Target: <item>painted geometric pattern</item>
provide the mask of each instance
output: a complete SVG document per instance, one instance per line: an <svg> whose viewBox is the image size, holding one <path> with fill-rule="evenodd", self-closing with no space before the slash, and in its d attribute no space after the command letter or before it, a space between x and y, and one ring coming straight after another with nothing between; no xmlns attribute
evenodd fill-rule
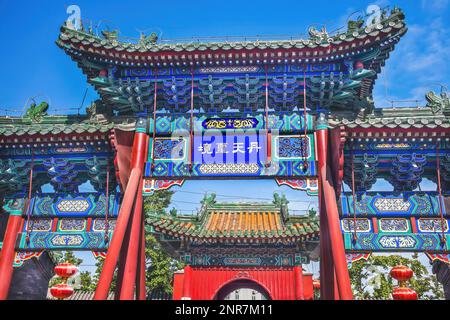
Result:
<svg viewBox="0 0 450 320"><path fill-rule="evenodd" d="M285 185L286 185L295 190L297 190L306 191L308 195L313 196L317 196L318 194L318 179L314 178L292 179L288 180L284 179L276 178L276 183L277 181L278 186Z"/></svg>
<svg viewBox="0 0 450 320"><path fill-rule="evenodd" d="M389 233L390 232L408 232L409 230L409 224L407 219L397 219L391 218L393 219L380 219L380 231Z"/></svg>
<svg viewBox="0 0 450 320"><path fill-rule="evenodd" d="M239 175L243 175L247 174L252 175L256 174L259 170L258 164L202 164L199 168L200 172L204 175L212 175L216 174L223 175L232 175L234 174Z"/></svg>
<svg viewBox="0 0 450 320"><path fill-rule="evenodd" d="M305 123L303 114L289 112L289 113L273 115L269 115L269 129L273 130L277 130L281 133L295 133L304 131ZM157 123L156 130L156 135L169 135L174 132L182 130L189 131L190 123L190 117L188 117L184 114L175 114L171 116L158 116L156 122ZM204 131L203 122L208 119L214 119L214 116L211 117L204 116L194 118L194 131L199 132ZM265 115L256 115L255 117L258 123L255 129L257 130L261 130L265 129ZM313 126L314 122L312 116L308 114L307 121L308 130L313 130ZM150 119L150 126L149 133L153 134L153 119Z"/></svg>
<svg viewBox="0 0 450 320"><path fill-rule="evenodd" d="M34 211L30 214L34 217L90 217L105 216L106 198L104 194L91 193L93 194L67 195L63 196L50 194L44 195L39 195L33 198L30 207ZM119 196L112 193L109 197L109 207L108 211L110 216L117 216L119 207Z"/></svg>
<svg viewBox="0 0 450 320"><path fill-rule="evenodd" d="M116 220L108 220L107 223L105 219L94 219L93 221L93 225L92 230L95 232L102 232L106 231L107 228L107 226L109 231L113 231L115 228L116 224ZM108 226L107 224L108 222Z"/></svg>
<svg viewBox="0 0 450 320"><path fill-rule="evenodd" d="M433 262L437 260L441 261L445 263L450 264L450 254L437 254L425 253L432 262Z"/></svg>
<svg viewBox="0 0 450 320"><path fill-rule="evenodd" d="M406 217L411 216L418 216L427 217L440 215L438 193L427 192L427 194L418 194L410 193L399 195L394 195L390 192L382 192L378 193L366 193L356 196L356 216L393 216L397 217L402 216ZM344 193L341 198L343 216L353 216L353 195L350 193ZM446 215L445 205L442 209L444 215Z"/></svg>
<svg viewBox="0 0 450 320"><path fill-rule="evenodd" d="M372 230L371 223L372 222L368 219L356 219L356 232L360 233L369 232ZM344 232L354 232L355 228L355 223L354 219L344 219L341 221L343 233Z"/></svg>
<svg viewBox="0 0 450 320"><path fill-rule="evenodd" d="M144 195L148 196L153 195L155 191L160 190L167 190L174 186L181 186L184 184L184 180L164 180L148 179L144 179L143 192Z"/></svg>
<svg viewBox="0 0 450 320"><path fill-rule="evenodd" d="M24 227L24 231L29 230L27 231L34 232L47 232L51 231L53 222L51 219L30 219L32 220L27 220L27 222Z"/></svg>
<svg viewBox="0 0 450 320"><path fill-rule="evenodd" d="M408 212L412 204L408 201L406 201L402 198L379 198L374 202L374 206L380 213L387 212L391 212L395 211L402 212Z"/></svg>
<svg viewBox="0 0 450 320"><path fill-rule="evenodd" d="M108 246L105 242L105 236L103 232L90 232L68 233L54 232L56 233L30 233L30 240L28 245L26 241L26 234L21 234L19 249L24 250L98 250L102 250L107 249ZM110 239L112 236L112 232L110 232Z"/></svg>
<svg viewBox="0 0 450 320"><path fill-rule="evenodd" d="M347 265L349 269L352 267L352 264L358 261L362 260L366 260L366 261L370 258L371 254L372 253L346 253L346 255Z"/></svg>
<svg viewBox="0 0 450 320"><path fill-rule="evenodd" d="M178 139L164 138L155 138L154 155L154 160L183 160L185 155L185 147L186 141L182 138Z"/></svg>
<svg viewBox="0 0 450 320"><path fill-rule="evenodd" d="M22 266L25 261L30 260L33 258L39 258L42 254L45 251L41 251L37 252L16 252L16 253L13 266L15 267L13 268L18 268Z"/></svg>
<svg viewBox="0 0 450 320"><path fill-rule="evenodd" d="M419 231L425 233L433 233L445 231L443 232L449 232L449 225L448 220L445 219L443 220L439 218L430 219L428 218L422 218L417 220L417 226Z"/></svg>
<svg viewBox="0 0 450 320"><path fill-rule="evenodd" d="M344 234L345 244L345 249L351 251L361 251L384 252L392 251L393 252L397 251L412 252L420 251L441 252L447 252L450 248L450 236L446 234L447 240L446 244L441 244L441 240L439 235L411 234L387 234L385 233L381 234L365 233L357 235L356 241L354 241L354 235L346 233L348 234Z"/></svg>
<svg viewBox="0 0 450 320"><path fill-rule="evenodd" d="M246 267L275 266L294 266L302 263L307 264L308 260L306 256L304 257L298 254L280 255L271 255L267 254L257 255L239 255L235 254L231 255L225 255L221 254L217 255L213 254L208 255L188 255L182 256L182 262L195 266L216 266L239 267L245 266Z"/></svg>
<svg viewBox="0 0 450 320"><path fill-rule="evenodd" d="M276 146L278 159L309 159L311 156L311 152L310 139L308 136L307 138L298 136L279 136L276 140Z"/></svg>
<svg viewBox="0 0 450 320"><path fill-rule="evenodd" d="M81 231L85 230L86 226L86 220L82 219L61 219L59 222L59 229L60 231L69 232L74 232Z"/></svg>
<svg viewBox="0 0 450 320"><path fill-rule="evenodd" d="M87 200L81 199L77 200L63 200L58 203L57 208L61 213L81 213L87 211L89 208L90 204Z"/></svg>
<svg viewBox="0 0 450 320"><path fill-rule="evenodd" d="M301 161L290 161L284 160L277 162L272 162L270 167L268 169L264 164L260 163L241 169L240 167L232 166L232 170L228 168L220 167L203 167L199 164L194 164L192 168L192 172L190 172L188 163L180 163L156 161L154 162L155 167L154 171L151 170L152 166L151 162L146 163L145 172L145 177L166 178L172 177L183 178L207 176L211 177L216 176L226 176L230 177L237 176L249 176L256 177L260 176L281 177L294 177L317 176L315 161L307 161L308 167L305 173L303 169L305 162ZM255 169L257 165L258 170Z"/></svg>

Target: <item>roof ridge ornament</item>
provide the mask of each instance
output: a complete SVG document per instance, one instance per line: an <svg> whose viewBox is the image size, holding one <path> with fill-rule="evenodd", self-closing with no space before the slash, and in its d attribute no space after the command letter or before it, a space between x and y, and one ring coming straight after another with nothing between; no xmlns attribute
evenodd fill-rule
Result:
<svg viewBox="0 0 450 320"><path fill-rule="evenodd" d="M27 110L25 116L25 118L29 118L33 123L41 122L44 117L48 115L47 112L49 105L48 103L44 101L45 102L41 102L38 106L34 101Z"/></svg>
<svg viewBox="0 0 450 320"><path fill-rule="evenodd" d="M326 26L322 26L321 31L318 31L315 27L311 26L310 28L309 26L308 32L311 40L315 41L326 42L328 43L328 41L330 38L330 37L326 29Z"/></svg>
<svg viewBox="0 0 450 320"><path fill-rule="evenodd" d="M140 35L139 44L142 45L146 46L149 45L155 45L157 42L159 38L157 34L154 32L153 32L148 36L146 36L144 32L141 32Z"/></svg>
<svg viewBox="0 0 450 320"><path fill-rule="evenodd" d="M439 96L435 92L431 91L430 92L426 94L427 106L427 107L431 108L432 112L435 113L439 113L450 114L450 99L447 93L442 88Z"/></svg>

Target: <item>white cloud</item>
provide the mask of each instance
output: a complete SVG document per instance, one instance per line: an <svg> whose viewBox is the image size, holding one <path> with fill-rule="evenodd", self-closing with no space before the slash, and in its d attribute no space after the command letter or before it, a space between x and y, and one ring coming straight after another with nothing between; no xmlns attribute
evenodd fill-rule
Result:
<svg viewBox="0 0 450 320"><path fill-rule="evenodd" d="M400 42L395 51L393 52L384 69L375 89L374 95L377 106L385 106L387 101L386 97L392 100L418 99L423 100L426 92L439 89L438 84L448 85L450 72L450 31L450 27L443 23L442 18L434 17L429 23L410 25L408 33Z"/></svg>

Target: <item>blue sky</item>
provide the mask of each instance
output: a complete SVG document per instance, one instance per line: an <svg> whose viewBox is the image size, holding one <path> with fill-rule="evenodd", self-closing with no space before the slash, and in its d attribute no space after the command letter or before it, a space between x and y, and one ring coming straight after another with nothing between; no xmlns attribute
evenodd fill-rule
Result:
<svg viewBox="0 0 450 320"><path fill-rule="evenodd" d="M238 1L234 0L220 1L118 1L94 1L80 0L71 2L51 0L31 1L12 1L0 0L0 38L2 42L0 53L0 69L2 73L0 80L0 114L5 115L5 109L23 112L26 101L31 97L49 101L51 113L68 113L66 109L80 107L84 92L88 88L87 104L96 98L96 92L87 85L85 77L73 62L55 44L60 27L67 17L66 11L67 5L76 4L80 6L83 21L121 29L121 36L138 37L139 31L156 32L163 38L179 38L197 36L215 36L296 35L305 34L310 25L325 24L330 31L345 25L348 16L358 10L365 10L369 4L388 5L399 5L406 13L409 31L392 54L377 83L374 94L376 106L381 107L390 105L389 100L422 100L429 89L439 90L439 85L450 85L450 0L391 0L365 1L357 0L335 1L318 0L313 2L301 0L289 1ZM217 197L222 201L270 201L275 190L285 193L290 201L290 210L303 210L316 205L316 200L286 187L278 188L275 181L188 181L183 188L178 188L172 205L183 213L195 212L203 193L213 191L223 196ZM390 189L383 183L378 183L377 190ZM84 254L86 264L94 264L88 254Z"/></svg>
<svg viewBox="0 0 450 320"><path fill-rule="evenodd" d="M155 31L165 38L175 38L196 36L257 35L294 35L305 34L309 25L326 24L329 30L334 30L344 25L349 15L374 3L381 6L398 4L406 12L409 31L389 60L377 85L375 92L377 106L389 105L388 99L423 99L424 94L429 88L439 89L438 83L449 84L450 72L450 18L449 0L362 0L330 1L326 0L308 1L303 0L283 1L210 1L118 1L56 0L22 1L0 0L0 36L3 48L0 52L0 64L3 75L0 79L0 108L22 110L28 98L37 96L50 101L53 112L61 109L80 107L87 80L77 67L54 43L58 35L60 26L66 18L66 7L74 3L81 7L82 19L113 28L120 28L122 36L138 37L140 30ZM95 98L95 92L90 89L87 102Z"/></svg>

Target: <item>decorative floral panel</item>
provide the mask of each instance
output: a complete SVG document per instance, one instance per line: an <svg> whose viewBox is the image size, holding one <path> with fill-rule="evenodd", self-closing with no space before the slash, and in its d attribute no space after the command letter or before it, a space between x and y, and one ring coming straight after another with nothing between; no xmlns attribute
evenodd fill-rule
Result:
<svg viewBox="0 0 450 320"><path fill-rule="evenodd" d="M409 231L409 223L407 219L398 218L394 218L388 219L390 218L386 218L384 219L380 219L379 224L380 231L389 233L390 232L403 232L405 233Z"/></svg>
<svg viewBox="0 0 450 320"><path fill-rule="evenodd" d="M154 155L154 160L164 160L179 161L185 159L185 152L187 145L186 139L182 138L177 139L173 138L155 138Z"/></svg>
<svg viewBox="0 0 450 320"><path fill-rule="evenodd" d="M362 233L363 232L370 232L371 230L371 221L368 219L356 219L356 232ZM354 219L344 219L341 221L343 233L344 232L354 232L355 228L355 223Z"/></svg>
<svg viewBox="0 0 450 320"><path fill-rule="evenodd" d="M448 232L449 230L448 220L444 219L444 220L439 219L441 218L422 218L417 220L417 224L418 228L419 231L425 233L435 233L445 231L443 232Z"/></svg>

